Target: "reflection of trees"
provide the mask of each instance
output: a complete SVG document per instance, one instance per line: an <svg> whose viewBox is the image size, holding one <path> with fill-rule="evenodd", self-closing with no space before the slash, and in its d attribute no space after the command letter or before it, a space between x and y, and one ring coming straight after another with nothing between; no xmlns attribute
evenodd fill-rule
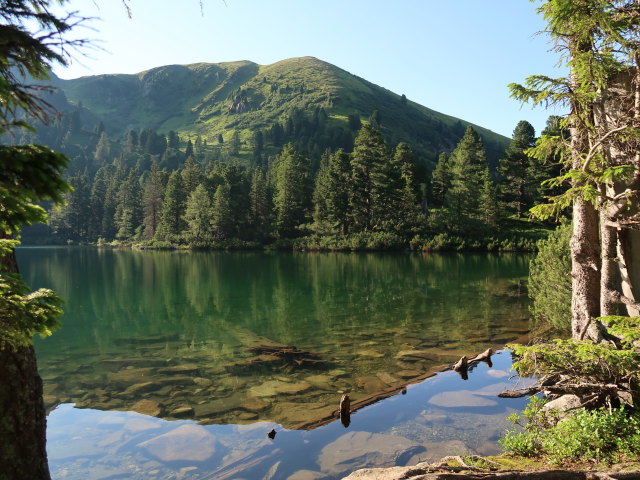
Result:
<svg viewBox="0 0 640 480"><path fill-rule="evenodd" d="M63 330L44 343L40 349L49 350L70 342L104 351L112 347L115 339L157 334L179 334L184 341L226 342L236 326L283 343L312 347L321 338L324 342L341 341L362 334L380 336L391 330L399 335L409 333L443 342L460 341L472 336L490 336L497 331L496 322L506 327L512 319L526 316L526 295L511 295L511 284L527 274L528 258L514 255L462 254L440 255L390 254L304 254L248 252L186 252L74 249L29 249L20 251L21 265L28 283L35 287L46 286L54 288L67 302ZM37 274L29 265L40 265Z"/></svg>

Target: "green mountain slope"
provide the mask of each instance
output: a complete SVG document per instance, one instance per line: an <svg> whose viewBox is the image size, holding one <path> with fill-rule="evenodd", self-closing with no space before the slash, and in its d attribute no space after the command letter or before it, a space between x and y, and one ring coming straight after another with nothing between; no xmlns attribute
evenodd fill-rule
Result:
<svg viewBox="0 0 640 480"><path fill-rule="evenodd" d="M183 138L199 135L211 142L221 133L226 140L236 131L245 143L251 143L255 131L267 129L277 122L283 122L296 111L310 114L323 108L330 126L347 128L349 114L357 112L365 122L376 109L379 113L383 132L390 144L407 141L427 164L433 164L439 152L453 149L469 123L424 107L312 56L285 60L264 67L248 61L213 64L172 65L155 68L135 75L101 75L68 80L55 79L55 84L61 89L72 104L79 105L103 124L111 135L124 134L127 130L149 128L160 132L177 131ZM493 164L500 157L509 139L474 124L484 141L488 156Z"/></svg>

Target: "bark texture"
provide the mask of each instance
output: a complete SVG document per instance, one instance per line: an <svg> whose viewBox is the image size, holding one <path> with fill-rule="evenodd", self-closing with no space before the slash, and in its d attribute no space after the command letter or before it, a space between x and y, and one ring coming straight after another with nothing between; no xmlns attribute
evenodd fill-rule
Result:
<svg viewBox="0 0 640 480"><path fill-rule="evenodd" d="M574 201L573 212L573 233L570 243L572 263L572 338L582 339L586 336L593 319L599 316L600 306L600 250L598 214L593 206L579 197Z"/></svg>
<svg viewBox="0 0 640 480"><path fill-rule="evenodd" d="M0 351L0 444L0 480L50 480L46 452L46 417L42 399L42 382L37 370L36 358L33 346L19 348L15 352L8 348Z"/></svg>
<svg viewBox="0 0 640 480"><path fill-rule="evenodd" d="M638 229L639 211L638 207L640 182L640 157L638 140L624 135L621 140L611 136L602 145L602 152L609 166L632 165L636 171L628 181L618 181L602 186L603 191L600 213L602 248L602 276L601 315L613 315L621 313L620 304L624 305L623 312L630 316L640 316L640 309L637 303L640 299L640 233ZM640 123L640 78L636 66L615 76L594 107L595 124L600 136L604 137L610 132L631 127L638 127Z"/></svg>
<svg viewBox="0 0 640 480"><path fill-rule="evenodd" d="M43 403L42 381L38 373L35 351L31 345L14 350L10 348L0 349L0 480L50 480L50 475L47 461L46 446L46 415ZM0 269L5 272L18 273L17 262L13 253L0 259Z"/></svg>

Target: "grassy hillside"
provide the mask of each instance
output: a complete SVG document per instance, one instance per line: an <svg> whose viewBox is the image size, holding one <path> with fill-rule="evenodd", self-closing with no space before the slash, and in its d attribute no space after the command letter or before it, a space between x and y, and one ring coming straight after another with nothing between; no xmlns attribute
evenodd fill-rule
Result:
<svg viewBox="0 0 640 480"><path fill-rule="evenodd" d="M347 115L357 112L365 122L375 109L379 111L383 132L390 143L409 142L426 164L432 164L439 152L453 149L469 123L432 110L410 101L405 101L398 95L312 56L285 60L264 67L248 61L213 64L172 65L155 68L135 75L100 75L56 82L72 104L80 105L103 123L110 135L120 135L131 129L150 128L160 132L177 131L184 138L199 135L212 143L219 133L228 139L236 130L244 143L251 143L255 130L268 128L277 122L282 122L296 110L311 113L322 107L331 125L347 128ZM509 139L481 127L475 126L483 138L489 157L494 163L502 153Z"/></svg>

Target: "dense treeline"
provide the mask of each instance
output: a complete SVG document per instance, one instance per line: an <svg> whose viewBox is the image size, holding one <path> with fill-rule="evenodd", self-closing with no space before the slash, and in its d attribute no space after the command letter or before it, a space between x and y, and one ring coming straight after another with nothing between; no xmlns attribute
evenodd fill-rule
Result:
<svg viewBox="0 0 640 480"><path fill-rule="evenodd" d="M149 130L128 132L121 143L111 141L99 126L94 133L99 136L91 159L74 166L69 182L75 187L62 209L51 212L51 225L58 240L71 242L143 244L155 247L187 246L196 247L248 247L268 244L315 249L410 248L457 248L528 249L534 244L519 230L532 228L518 219L544 195L539 182L552 175L552 162L537 162L523 152L537 140L532 126L520 121L496 173L490 170L481 138L470 126L451 154L442 153L432 175L425 176L406 142L390 147L372 121L361 125L351 148L326 149L317 166L292 143L285 143L277 155L266 156L260 147L280 129L272 127L268 136L258 131L253 153L254 162L243 163L232 157L214 156L201 139L183 141L174 131L165 136Z"/></svg>

